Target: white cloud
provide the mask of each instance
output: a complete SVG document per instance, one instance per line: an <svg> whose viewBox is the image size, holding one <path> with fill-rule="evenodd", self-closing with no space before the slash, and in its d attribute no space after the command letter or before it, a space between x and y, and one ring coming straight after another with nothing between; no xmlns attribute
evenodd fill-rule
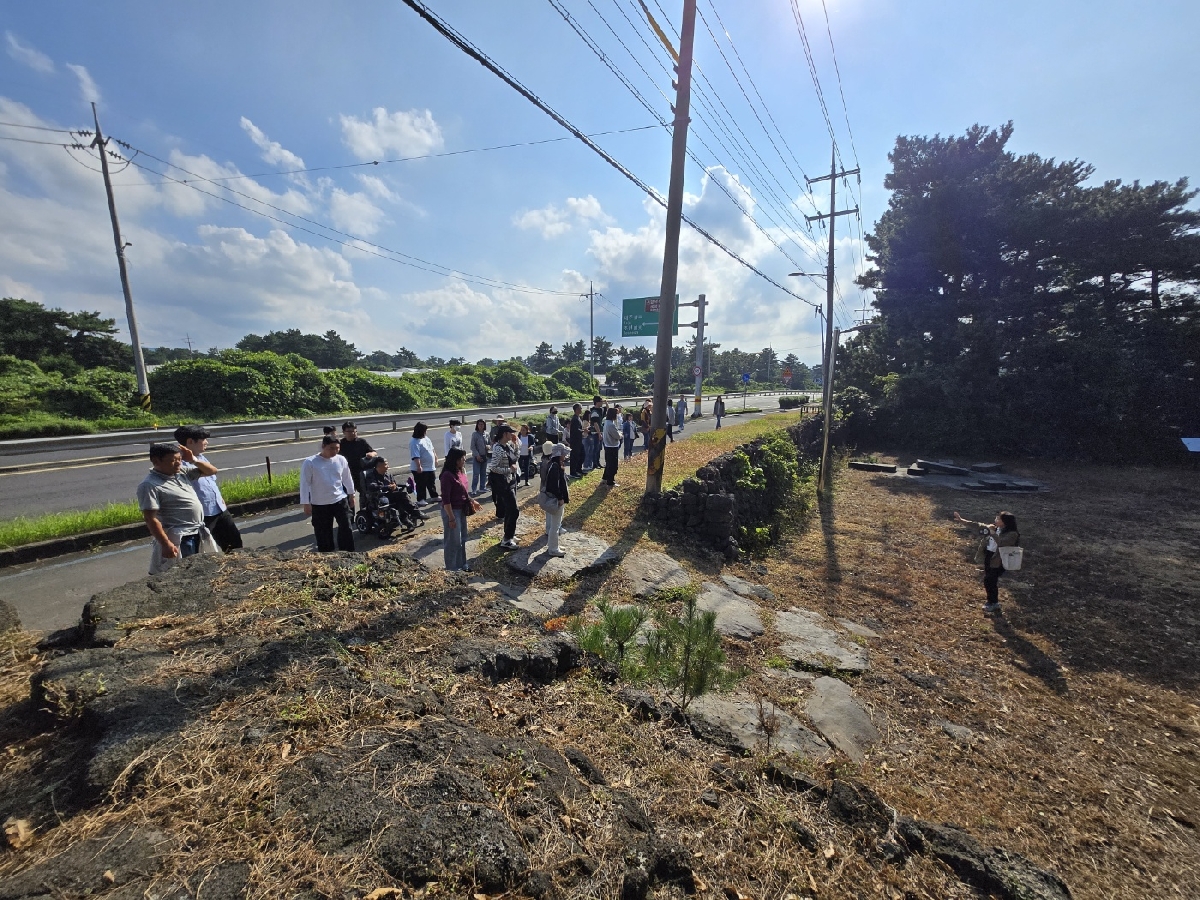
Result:
<svg viewBox="0 0 1200 900"><path fill-rule="evenodd" d="M371 236L379 230L380 223L384 220L384 211L377 206L362 192L349 193L336 187L331 194L329 202L330 215L335 227L342 231L361 236Z"/></svg>
<svg viewBox="0 0 1200 900"><path fill-rule="evenodd" d="M310 199L303 192L290 188L282 193L274 192L253 179L245 178L237 167L222 165L205 155L192 156L173 148L169 161L179 169L168 171L172 178L195 182L197 177L217 183L199 182L197 190L181 184L167 183L161 188L164 201L169 211L182 216L196 216L217 206L226 206L213 195L223 196L254 211L277 215L273 207L301 215L308 215L314 210Z"/></svg>
<svg viewBox="0 0 1200 900"><path fill-rule="evenodd" d="M8 55L15 60L40 73L51 74L55 72L55 66L50 57L29 45L24 44L10 31L5 32Z"/></svg>
<svg viewBox="0 0 1200 900"><path fill-rule="evenodd" d="M561 235L571 230L575 224L613 224L614 220L604 212L599 201L592 195L582 198L569 197L565 200L565 209L552 204L540 209L526 210L514 215L512 221L519 228L529 230L539 230L545 239L550 239Z"/></svg>
<svg viewBox="0 0 1200 900"><path fill-rule="evenodd" d="M256 126L251 120L244 116L239 119L241 127L260 150L262 159L269 164L290 170L306 168L302 158L283 147L280 143L270 140L261 129Z"/></svg>
<svg viewBox="0 0 1200 900"><path fill-rule="evenodd" d="M81 97L85 103L99 102L101 98L99 90L97 86L87 70L84 66L67 63L66 65L76 76L79 82Z"/></svg>
<svg viewBox="0 0 1200 900"><path fill-rule="evenodd" d="M444 145L442 132L429 109L389 112L384 108L378 107L373 110L373 119L365 120L343 114L340 118L344 143L356 157L362 160L378 160L391 154L402 156L419 156L440 150Z"/></svg>

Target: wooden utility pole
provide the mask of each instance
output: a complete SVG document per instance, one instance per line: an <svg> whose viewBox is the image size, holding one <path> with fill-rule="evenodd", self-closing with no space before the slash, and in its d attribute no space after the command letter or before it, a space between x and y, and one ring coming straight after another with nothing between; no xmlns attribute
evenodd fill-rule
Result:
<svg viewBox="0 0 1200 900"><path fill-rule="evenodd" d="M819 471L818 491L825 490L829 474L828 455L832 409L832 363L834 351L834 313L833 309L835 292L835 224L837 215L857 214L858 208L842 210L836 210L836 179L859 174L859 169L837 171L836 144L831 154L831 171L829 175L805 180L811 185L827 179L830 183L830 210L828 214L819 214L805 217L807 221L829 219L829 240L827 258L827 298L825 314L826 335L823 365L823 448Z"/></svg>
<svg viewBox="0 0 1200 900"><path fill-rule="evenodd" d="M666 409L670 386L672 331L677 284L679 247L684 187L687 135L689 123L691 74L697 0L684 0L677 73L677 91L673 129L672 156L666 217L664 258L660 294L650 442L647 464L646 493L653 494L661 493L666 443Z"/></svg>
<svg viewBox="0 0 1200 900"><path fill-rule="evenodd" d="M128 326L131 340L140 406L144 409L150 409L150 394L146 369L140 342L124 250L126 245L122 239L107 159L106 141L102 135L95 102L92 103L96 132L92 146L98 149L106 191L127 315Z"/></svg>

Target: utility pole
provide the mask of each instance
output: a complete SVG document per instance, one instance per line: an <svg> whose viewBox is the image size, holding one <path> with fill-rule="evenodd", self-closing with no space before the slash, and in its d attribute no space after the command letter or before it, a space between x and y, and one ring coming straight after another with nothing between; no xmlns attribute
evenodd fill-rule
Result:
<svg viewBox="0 0 1200 900"><path fill-rule="evenodd" d="M823 427L825 435L818 479L818 491L824 491L829 474L828 459L828 449L832 407L832 364L834 353L834 313L833 309L835 289L835 224L837 215L857 214L858 208L842 210L836 210L836 179L859 173L859 169L837 172L837 150L834 144L831 154L831 171L829 175L805 180L810 185L827 179L830 183L830 213L806 216L806 221L829 219L829 241L827 259L827 298L825 314L826 340L823 379Z"/></svg>
<svg viewBox="0 0 1200 900"><path fill-rule="evenodd" d="M124 251L126 246L122 239L107 159L106 141L102 135L95 102L92 102L96 134L91 146L98 149L106 191L127 315L128 324L132 345L140 407L150 409L150 395L147 374L140 341Z"/></svg>
<svg viewBox="0 0 1200 900"><path fill-rule="evenodd" d="M832 383L835 371L837 346L842 334L858 331L866 331L877 327L875 323L868 323L853 326L843 331L837 328L833 330L832 343L830 349L828 375L829 381L827 398L832 396ZM827 462L829 451L831 429L827 425L823 429L821 468L822 473L827 471ZM825 408L827 417L830 409L828 404ZM827 424L829 419L825 418Z"/></svg>
<svg viewBox="0 0 1200 900"><path fill-rule="evenodd" d="M669 396L673 317L678 274L679 242L683 200L687 137L690 107L690 89L696 10L696 0L684 0L676 82L677 91L672 140L672 155L665 228L666 234L660 295L651 427L652 432L647 463L646 494L661 493L666 443L666 404Z"/></svg>
<svg viewBox="0 0 1200 900"><path fill-rule="evenodd" d="M700 294L698 300L698 307L696 357L695 365L697 370L695 377L695 394L692 418L699 418L701 413L704 353L704 336L706 295Z"/></svg>
<svg viewBox="0 0 1200 900"><path fill-rule="evenodd" d="M595 380L595 355L594 332L594 294L593 283L589 280L589 345L590 373L593 383Z"/></svg>

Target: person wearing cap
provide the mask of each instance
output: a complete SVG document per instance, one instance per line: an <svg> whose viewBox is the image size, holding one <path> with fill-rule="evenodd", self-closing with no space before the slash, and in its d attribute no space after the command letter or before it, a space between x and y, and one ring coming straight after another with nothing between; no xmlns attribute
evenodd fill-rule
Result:
<svg viewBox="0 0 1200 900"><path fill-rule="evenodd" d="M443 458L448 455L450 450L455 448L460 449L464 449L463 444L463 437L459 430L462 422L456 418L451 418L448 423L449 427L444 436L444 451Z"/></svg>
<svg viewBox="0 0 1200 900"><path fill-rule="evenodd" d="M519 514L518 506L511 482L518 469L518 451L516 441L516 432L508 424L501 424L497 430L497 439L493 445L491 460L488 468L489 484L497 516L504 519L504 536L500 546L505 549L516 549L515 533Z"/></svg>
<svg viewBox="0 0 1200 900"><path fill-rule="evenodd" d="M563 429L558 414L558 408L555 406L551 406L545 421L544 431L551 444L561 442L562 440Z"/></svg>
<svg viewBox="0 0 1200 900"><path fill-rule="evenodd" d="M335 549L334 538L334 522L337 524L337 549L353 552L355 548L351 520L355 502L355 486L346 457L340 455L340 443L334 436L324 436L319 452L303 461L300 473L300 500L304 513L311 516L318 552L331 552Z"/></svg>
<svg viewBox="0 0 1200 900"><path fill-rule="evenodd" d="M547 538L547 555L551 557L563 557L567 554L559 548L559 536L562 531L562 521L566 505L569 501L569 494L567 482L562 465L569 452L568 448L562 444L555 444L551 449L539 501L545 514L545 531Z"/></svg>
<svg viewBox="0 0 1200 900"><path fill-rule="evenodd" d="M427 435L428 427L424 422L418 422L414 427L410 445L411 470L416 484L418 504L433 503L438 502L437 480L438 476L436 471L437 459L431 439Z"/></svg>
<svg viewBox="0 0 1200 900"><path fill-rule="evenodd" d="M362 475L364 468L364 461L377 454L366 439L358 436L356 424L352 421L345 421L342 426L342 436L338 453L347 460L356 491L361 494L363 490Z"/></svg>
<svg viewBox="0 0 1200 900"><path fill-rule="evenodd" d="M149 575L160 574L181 558L200 552L216 552L217 548L204 525L202 504L194 488L195 480L206 475L213 475L217 470L209 463L197 461L188 447L173 443L155 443L150 445L149 452L152 469L137 488L138 504L149 532L154 539ZM192 468L185 474L181 470L184 461L192 463Z"/></svg>
<svg viewBox="0 0 1200 900"><path fill-rule="evenodd" d="M213 474L201 474L197 477L191 476L191 470L201 463L211 466L210 461L203 455L208 446L209 432L199 425L180 426L175 430L174 437L181 447L185 447L192 453L192 461L182 461L181 472L190 478L204 511L204 523L223 552L243 548L242 538L222 496L215 474L218 470L213 466Z"/></svg>

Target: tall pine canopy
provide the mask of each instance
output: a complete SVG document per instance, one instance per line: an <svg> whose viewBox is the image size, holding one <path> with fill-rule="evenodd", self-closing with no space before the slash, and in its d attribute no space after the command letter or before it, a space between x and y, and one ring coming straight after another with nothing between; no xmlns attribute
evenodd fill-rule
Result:
<svg viewBox="0 0 1200 900"><path fill-rule="evenodd" d="M876 422L886 438L927 452L999 451L1115 460L1166 459L1184 455L1179 436L1200 436L1200 319L1196 305L1200 273L1200 213L1188 206L1197 195L1184 180L1148 184L1092 181L1093 169L1085 163L1016 155L1005 149L1013 131L1011 123L995 131L977 125L960 137L900 137L889 157L893 167L884 184L892 192L889 207L867 239L873 265L859 283L874 290L881 327L850 342L844 371L852 385L867 392L880 407Z"/></svg>

